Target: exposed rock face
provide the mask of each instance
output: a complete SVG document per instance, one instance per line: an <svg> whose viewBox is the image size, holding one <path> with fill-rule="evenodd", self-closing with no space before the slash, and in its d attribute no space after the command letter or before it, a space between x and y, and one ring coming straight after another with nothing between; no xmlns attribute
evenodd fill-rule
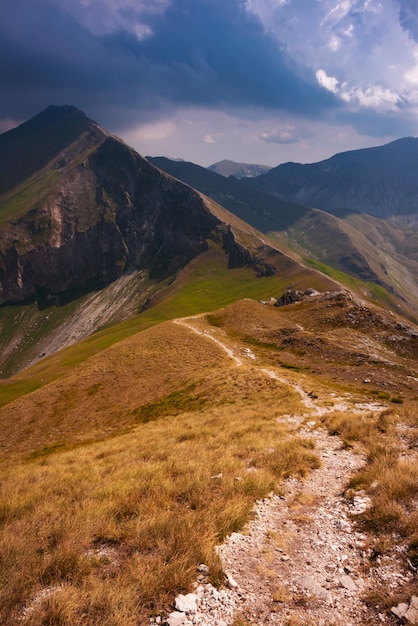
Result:
<svg viewBox="0 0 418 626"><path fill-rule="evenodd" d="M307 298L314 296L319 295L319 292L314 289L308 289L304 291L292 289L287 289L277 300L274 306L280 307L281 306L285 306L292 303L301 301Z"/></svg>
<svg viewBox="0 0 418 626"><path fill-rule="evenodd" d="M103 287L131 268L147 269L151 278L158 280L173 274L207 246L207 239L211 234L221 239L225 251L230 254L230 267L253 263L251 254L237 242L231 229L211 212L204 198L196 191L164 174L119 140L108 135L92 122L87 128L83 115L82 135L76 125L76 138L59 153L45 169L58 178L46 195L38 195L15 217L0 224L0 303L21 302L31 297L46 301L69 297L79 291ZM272 268L258 264L256 269L261 273L272 273Z"/></svg>
<svg viewBox="0 0 418 626"><path fill-rule="evenodd" d="M216 227L218 220L211 214L198 194L163 175L123 144L110 137L105 139L88 161L63 174L61 181L43 203L9 225L2 226L1 240L0 301L20 301L43 292L58 293L89 285L102 286L117 278L128 267L146 267L156 278L165 276L182 266L202 247L209 232Z"/></svg>

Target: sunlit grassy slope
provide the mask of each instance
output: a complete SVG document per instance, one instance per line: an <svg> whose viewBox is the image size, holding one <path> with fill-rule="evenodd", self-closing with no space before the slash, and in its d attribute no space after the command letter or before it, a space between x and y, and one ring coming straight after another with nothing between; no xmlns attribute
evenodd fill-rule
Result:
<svg viewBox="0 0 418 626"><path fill-rule="evenodd" d="M229 531L238 530L249 516L254 501L274 488L281 477L292 473L300 475L318 464L310 443L292 435L277 419L284 414L300 410L300 399L289 387L247 367L238 368L216 344L168 321L122 341L79 365L55 382L4 407L0 412L2 439L1 501L0 518L2 527L0 575L3 581L0 599L1 623L41 625L45 623L127 625L145 623L154 610L161 611L177 592L186 591L193 580L197 563L204 561L212 568L214 582L222 579L214 547Z"/></svg>
<svg viewBox="0 0 418 626"><path fill-rule="evenodd" d="M201 332L214 333L244 360L240 367L217 343L163 317L176 316L184 298L191 304L187 312L194 315L209 302L210 289L223 294L214 274L194 268L195 300L186 296L191 284L188 279L167 310L162 303L137 319L111 329L112 340L105 331L22 374L18 385L43 384L38 390L22 395L0 409L1 454L0 479L0 579L0 623L40 626L44 624L126 626L148 623L149 616L169 608L175 594L190 590L199 562L209 564L215 584L223 579L214 547L229 533L240 529L250 515L255 500L280 487L280 480L289 475L303 475L319 464L311 443L298 436L285 416L301 414L313 419L289 381L316 392L322 405L331 406L340 393L362 401L386 398L392 410L388 417L371 414L369 418L353 413L329 415L328 428L343 435L347 445L361 445L370 455L370 463L381 457L381 463L355 480L373 493L373 478L387 460L401 472L404 467L396 449L396 423L406 423L411 446L417 417L416 395L400 381L416 375L416 357L408 353L405 340L396 359L386 363L385 320L372 331L364 307L329 301L310 307L307 302L278 309L245 299L192 321ZM394 505L378 502L366 522L371 530L378 524L380 535L390 538L397 519L410 557L416 559L414 518L410 516L411 482L417 471L413 466L392 491ZM368 387L347 376L349 360L368 348L367 357L350 370L379 374ZM379 396L379 380L387 375L390 383L385 396ZM249 280L245 270L238 270L242 286ZM277 283L267 281L265 298ZM280 379L270 378L265 369L274 370ZM391 406L396 391L400 403ZM310 369L306 361L315 354ZM333 379L337 367L340 379Z"/></svg>

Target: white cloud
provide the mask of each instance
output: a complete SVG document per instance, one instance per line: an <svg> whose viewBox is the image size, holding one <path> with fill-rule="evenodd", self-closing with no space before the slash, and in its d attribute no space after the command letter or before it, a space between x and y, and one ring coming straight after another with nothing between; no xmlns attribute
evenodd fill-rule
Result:
<svg viewBox="0 0 418 626"><path fill-rule="evenodd" d="M315 73L319 84L339 97L347 103L352 103L361 107L372 108L379 111L391 111L398 110L398 106L403 100L400 94L393 90L379 85L370 85L364 88L361 87L351 86L346 82L341 83L333 76L328 76L324 70L320 69Z"/></svg>
<svg viewBox="0 0 418 626"><path fill-rule="evenodd" d="M322 23L323 24L329 21L335 22L341 20L347 16L357 2L356 0L344 0L341 2L339 2L326 14Z"/></svg>
<svg viewBox="0 0 418 626"><path fill-rule="evenodd" d="M340 38L334 35L333 35L330 40L328 44L328 47L334 52L338 51L341 46L341 42Z"/></svg>
<svg viewBox="0 0 418 626"><path fill-rule="evenodd" d="M337 88L339 81L333 76L328 76L323 69L319 69L316 73L316 77L318 82L321 86L334 93L337 93Z"/></svg>
<svg viewBox="0 0 418 626"><path fill-rule="evenodd" d="M265 0L247 0L247 5L251 5L251 10L258 15L266 30L274 35L290 56L300 65L313 73L320 85L340 98L355 110L363 108L372 109L378 112L390 112L399 114L399 119L412 114L416 103L418 79L418 41L413 40L404 23L400 23L399 4L404 8L404 22L406 11L411 16L411 7L417 0L301 0L280 4Z"/></svg>
<svg viewBox="0 0 418 626"><path fill-rule="evenodd" d="M204 138L204 142L210 144L215 144L216 142L214 138L213 138L211 134L206 134Z"/></svg>
<svg viewBox="0 0 418 626"><path fill-rule="evenodd" d="M405 73L405 78L407 82L413 85L418 85L418 50L417 50L414 55L415 59L415 62L413 66L408 69Z"/></svg>
<svg viewBox="0 0 418 626"><path fill-rule="evenodd" d="M168 120L162 121L140 125L130 132L123 134L127 142L136 145L147 142L157 142L165 141L171 137L176 131L176 125L173 121Z"/></svg>

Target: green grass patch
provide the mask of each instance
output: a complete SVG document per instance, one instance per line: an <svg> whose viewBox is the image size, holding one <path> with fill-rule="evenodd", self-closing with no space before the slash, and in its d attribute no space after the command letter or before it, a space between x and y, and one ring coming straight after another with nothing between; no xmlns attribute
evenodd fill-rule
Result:
<svg viewBox="0 0 418 626"><path fill-rule="evenodd" d="M378 390L370 390L369 393L376 396L381 399L385 399L386 400L390 398L390 394L384 391Z"/></svg>
<svg viewBox="0 0 418 626"><path fill-rule="evenodd" d="M62 174L57 170L53 170L48 172L42 171L29 179L17 188L0 199L0 223L18 218L21 215L37 205L51 190Z"/></svg>
<svg viewBox="0 0 418 626"><path fill-rule="evenodd" d="M309 366L301 366L285 362L280 362L280 366L283 368L295 371L299 371L308 370L310 369Z"/></svg>
<svg viewBox="0 0 418 626"><path fill-rule="evenodd" d="M387 306L396 311L396 306L393 299L387 290L383 287L373 282L366 282L349 275L344 272L315 259L306 256L303 261L309 267L319 271L342 283L348 287L361 292L367 291L370 297L381 305Z"/></svg>
<svg viewBox="0 0 418 626"><path fill-rule="evenodd" d="M194 383L181 390L174 392L155 402L134 409L133 414L135 417L135 421L142 423L146 423L169 415L174 416L187 411L197 411L204 407L207 402L205 398L200 397L191 393L196 387L198 383Z"/></svg>
<svg viewBox="0 0 418 626"><path fill-rule="evenodd" d="M40 450L34 451L29 455L28 460L42 459L64 449L66 447L65 444L59 443L55 443L50 445L46 446Z"/></svg>
<svg viewBox="0 0 418 626"><path fill-rule="evenodd" d="M247 344L254 346L254 347L263 348L277 352L283 351L285 347L278 345L277 345L260 340L250 336L244 336L243 341Z"/></svg>

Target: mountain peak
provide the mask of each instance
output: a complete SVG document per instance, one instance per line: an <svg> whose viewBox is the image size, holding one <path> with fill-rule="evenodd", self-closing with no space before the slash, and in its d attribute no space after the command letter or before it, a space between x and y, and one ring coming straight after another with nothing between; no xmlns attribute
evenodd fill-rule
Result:
<svg viewBox="0 0 418 626"><path fill-rule="evenodd" d="M272 168L268 166L257 164L238 163L228 159L224 159L209 166L208 169L216 173L225 177L231 176L231 175L237 178L251 178L267 172Z"/></svg>
<svg viewBox="0 0 418 626"><path fill-rule="evenodd" d="M99 127L81 111L73 105L58 106L52 105L19 126L0 135L0 195L15 187L35 172L43 168L84 133L89 130L97 131Z"/></svg>

